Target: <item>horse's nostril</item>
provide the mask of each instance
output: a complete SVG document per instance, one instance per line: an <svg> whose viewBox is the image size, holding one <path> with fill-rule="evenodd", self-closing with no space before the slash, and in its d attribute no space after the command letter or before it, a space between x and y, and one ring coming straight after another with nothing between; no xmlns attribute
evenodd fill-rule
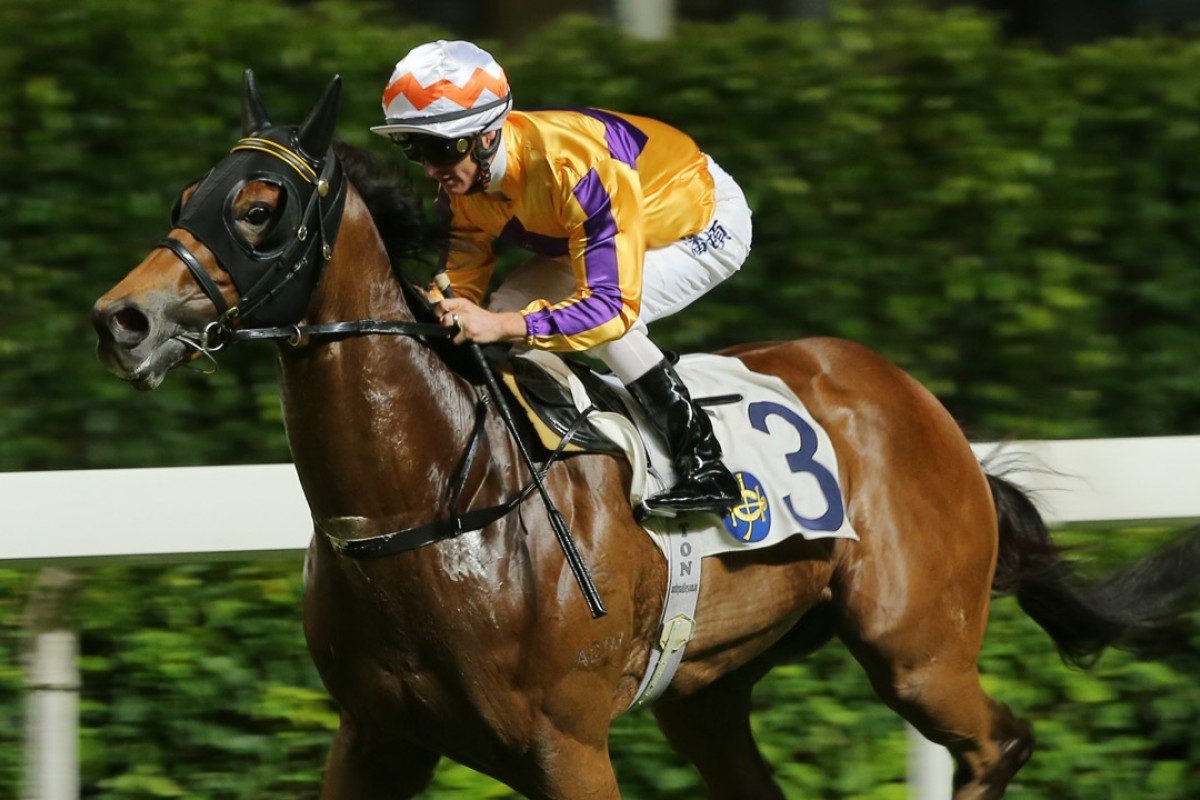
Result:
<svg viewBox="0 0 1200 800"><path fill-rule="evenodd" d="M147 317L141 311L134 307L125 307L113 314L110 322L110 326L114 334L118 336L122 334L143 337L149 332L150 323Z"/></svg>
<svg viewBox="0 0 1200 800"><path fill-rule="evenodd" d="M132 303L119 303L106 308L98 304L93 314L95 326L102 340L106 339L127 347L135 346L146 338L150 331L151 323L147 315Z"/></svg>

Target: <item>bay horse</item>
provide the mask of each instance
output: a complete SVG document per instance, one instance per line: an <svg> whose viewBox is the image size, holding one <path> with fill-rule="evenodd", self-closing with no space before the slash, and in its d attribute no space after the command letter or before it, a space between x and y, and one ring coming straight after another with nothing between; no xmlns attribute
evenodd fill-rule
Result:
<svg viewBox="0 0 1200 800"><path fill-rule="evenodd" d="M137 389L153 389L173 367L242 339L277 339L286 429L299 478L316 524L305 562L304 632L312 658L341 715L323 779L321 798L409 798L423 791L443 755L492 776L530 798L576 800L620 797L607 746L610 724L629 707L646 669L667 587L666 561L630 511L628 465L612 455L582 454L554 461L544 475L546 490L572 530L608 612L593 620L548 524L546 503L529 485L512 436L486 402L471 364L440 332L423 294L398 269L433 245L415 202L365 153L333 141L341 84L336 77L301 126L273 125L247 72L242 105L243 137L207 176L183 192L169 236L93 307L101 361ZM1077 578L1025 493L980 466L959 427L935 397L902 370L858 344L830 338L743 345L726 351L753 370L780 377L825 428L836 447L847 512L861 540L789 540L780 545L706 560L694 637L666 694L651 707L670 745L700 771L712 798L783 798L750 732L751 691L773 665L809 653L837 636L861 664L880 698L928 738L949 748L956 762L956 799L998 798L1033 750L1031 726L981 689L977 663L993 592L1015 594L1025 611L1048 631L1066 661L1085 666L1114 644L1150 655L1187 608L1200 556L1195 538L1168 546L1101 582ZM335 549L332 536L373 537L398 531L433 543L376 558L351 558ZM477 530L454 531L455 516L518 498L514 509Z"/></svg>

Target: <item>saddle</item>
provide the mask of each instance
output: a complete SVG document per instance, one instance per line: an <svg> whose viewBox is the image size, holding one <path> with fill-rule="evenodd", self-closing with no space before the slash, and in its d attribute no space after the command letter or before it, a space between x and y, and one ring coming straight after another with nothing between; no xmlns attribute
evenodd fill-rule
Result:
<svg viewBox="0 0 1200 800"><path fill-rule="evenodd" d="M752 372L741 361L728 356L692 355L681 358L676 368L695 400L710 416L728 465L742 490L742 500L722 518L702 512L671 519L648 516L641 524L667 561L667 587L657 639L632 706L644 705L665 692L695 630L703 560L711 555L772 546L793 536L858 538L847 519L839 481L838 462L828 435L784 382L775 376ZM629 459L631 469L630 502L636 510L647 495L670 485L676 475L665 445L645 420L641 408L614 376L599 373L580 362L535 350L513 355L499 365L498 373L526 413L542 445L553 451L613 453Z"/></svg>
<svg viewBox="0 0 1200 800"><path fill-rule="evenodd" d="M697 353L682 357L675 366L697 404L707 412L724 453L724 462L742 486L743 500L722 519L710 514L684 516L724 523L725 534L713 541L708 553L773 544L799 532L807 538L855 537L846 518L836 454L826 432L787 385L778 377L751 371L738 358ZM642 409L614 376L600 373L584 363L542 351L513 353L496 363L498 374L527 416L541 446L564 453L605 453L627 458L634 472L630 500L636 510L647 493L671 486L676 477L668 449Z"/></svg>
<svg viewBox="0 0 1200 800"><path fill-rule="evenodd" d="M532 352L508 358L495 364L498 374L526 413L542 445L551 451L558 447L564 438L569 438L563 452L592 452L624 456L625 450L589 418L594 413L616 414L631 419L631 399L606 381L590 366L580 361ZM583 408L579 408L572 390L575 381L576 392L585 395L591 401Z"/></svg>
<svg viewBox="0 0 1200 800"><path fill-rule="evenodd" d="M771 546L798 534L809 539L832 537L858 539L847 517L835 452L827 434L785 383L775 376L752 372L737 358L700 354L683 357L675 367L697 403L709 413L727 465L741 486L741 501L722 518L704 513L642 519L642 526L661 551L668 565L668 583L657 643L633 705L644 705L665 691L693 633L704 557ZM676 476L666 446L645 420L641 408L613 376L603 375L584 364L539 350L510 354L496 365L498 374L528 417L542 445L550 451L611 453L627 458L631 467L630 502L637 510L642 498L672 484Z"/></svg>

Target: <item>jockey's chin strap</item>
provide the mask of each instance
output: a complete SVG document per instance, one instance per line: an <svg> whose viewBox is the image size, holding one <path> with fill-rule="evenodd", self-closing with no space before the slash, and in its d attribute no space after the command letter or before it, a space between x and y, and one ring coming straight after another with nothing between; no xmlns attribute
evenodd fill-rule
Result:
<svg viewBox="0 0 1200 800"><path fill-rule="evenodd" d="M472 187L468 190L468 194L475 194L487 190L492 183L491 165L493 157L496 153L501 143L501 133L498 129L490 146L484 147L482 140L483 134L477 134L474 138L474 142L469 156L478 167L479 171L478 178Z"/></svg>
<svg viewBox="0 0 1200 800"><path fill-rule="evenodd" d="M350 539L339 537L321 528L320 520L314 520L316 525L328 539L336 552L349 557L362 558L382 557L415 549L468 532L480 530L510 514L537 488L537 479L533 478L515 495L503 503L460 513L458 507L471 467L478 452L485 422L488 399L485 394L475 405L475 421L467 450L452 479L448 515L420 525L373 536ZM539 472L537 478L544 478L549 468L561 455L587 417L596 408L590 407L579 413Z"/></svg>

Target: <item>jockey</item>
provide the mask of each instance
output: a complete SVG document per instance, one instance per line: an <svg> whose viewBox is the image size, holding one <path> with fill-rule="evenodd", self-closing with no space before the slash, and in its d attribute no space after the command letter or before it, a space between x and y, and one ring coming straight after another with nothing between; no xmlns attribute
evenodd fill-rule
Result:
<svg viewBox="0 0 1200 800"><path fill-rule="evenodd" d="M724 513L740 499L739 485L721 460L722 452L706 413L696 406L669 361L647 335L646 324L680 310L737 270L749 254L752 216L739 186L683 133L657 120L597 109L514 111L506 73L490 54L466 41L438 41L416 47L397 63L383 94L384 124L371 130L389 138L439 186L437 205L449 218L451 236L444 266L455 296L440 299L435 308L444 324L459 326L455 341L485 343L507 341L549 351L587 351L605 363L635 397L668 446L679 480L670 490L645 500L647 512L667 515L693 511ZM495 263L492 243L498 237L535 253L495 289L486 308L481 307Z"/></svg>

